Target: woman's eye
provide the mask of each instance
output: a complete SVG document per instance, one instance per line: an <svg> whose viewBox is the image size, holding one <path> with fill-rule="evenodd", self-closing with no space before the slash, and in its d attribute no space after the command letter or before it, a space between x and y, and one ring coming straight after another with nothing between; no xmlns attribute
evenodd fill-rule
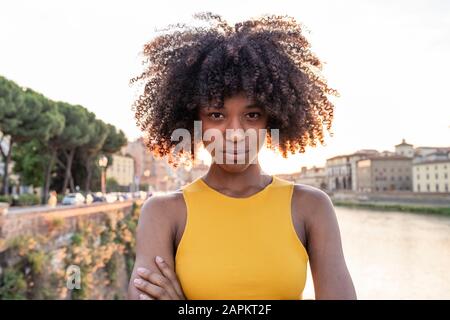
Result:
<svg viewBox="0 0 450 320"><path fill-rule="evenodd" d="M215 120L219 119L223 119L224 117L225 116L221 113L217 112L211 112L213 113L209 113L208 116L209 117Z"/></svg>
<svg viewBox="0 0 450 320"><path fill-rule="evenodd" d="M247 118L252 119L250 120L255 120L260 118L261 114L258 112L251 112L247 114Z"/></svg>

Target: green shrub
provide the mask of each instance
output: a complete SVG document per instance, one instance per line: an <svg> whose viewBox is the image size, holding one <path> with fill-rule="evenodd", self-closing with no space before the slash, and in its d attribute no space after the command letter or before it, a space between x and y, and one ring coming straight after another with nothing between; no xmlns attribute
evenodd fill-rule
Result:
<svg viewBox="0 0 450 320"><path fill-rule="evenodd" d="M73 234L71 240L73 245L77 245L77 246L82 244L83 242L83 237L81 233L77 232Z"/></svg>
<svg viewBox="0 0 450 320"><path fill-rule="evenodd" d="M5 269L0 279L0 300L17 300L22 299L20 300L26 299L27 288L27 284L23 273L19 270L10 267Z"/></svg>
<svg viewBox="0 0 450 320"><path fill-rule="evenodd" d="M0 202L4 202L10 204L10 206L13 202L13 200L12 196L8 195L0 195Z"/></svg>
<svg viewBox="0 0 450 320"><path fill-rule="evenodd" d="M16 200L15 198L13 204L19 206L27 206L36 205L40 204L40 198L38 195L30 194L21 194Z"/></svg>

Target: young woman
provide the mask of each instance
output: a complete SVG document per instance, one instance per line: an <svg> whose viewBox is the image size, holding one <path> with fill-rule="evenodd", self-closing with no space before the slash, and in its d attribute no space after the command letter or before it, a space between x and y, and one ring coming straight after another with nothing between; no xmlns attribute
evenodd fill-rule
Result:
<svg viewBox="0 0 450 320"><path fill-rule="evenodd" d="M289 153L304 152L306 145L315 146L317 140L323 143L323 123L330 130L333 117L333 105L327 96L335 93L320 76L321 62L311 51L300 27L293 18L282 16L265 16L230 26L219 16L206 12L194 16L210 23L208 27L187 27L160 35L144 46L148 65L144 72L131 81L143 81L146 89L134 105L137 122L146 134L149 149L162 156L170 156L178 142L173 139L173 131L182 127L194 135L194 121L201 121L202 135L211 130L219 134L203 143L214 158L208 172L182 188L167 195L150 197L142 206L137 231L136 260L129 287L129 299L302 299L308 260L311 267L316 299L356 299L355 290L344 259L339 229L333 205L326 193L314 187L293 183L263 172L258 161L258 152L265 137L269 147L280 150L285 156ZM251 130L259 132L265 129L268 134L253 144L245 133ZM195 145L190 154L194 158ZM208 149L214 141L215 148Z"/></svg>

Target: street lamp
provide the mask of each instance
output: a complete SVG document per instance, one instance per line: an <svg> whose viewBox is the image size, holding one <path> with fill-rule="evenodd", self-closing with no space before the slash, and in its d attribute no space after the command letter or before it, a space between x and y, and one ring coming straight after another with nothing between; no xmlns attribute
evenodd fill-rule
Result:
<svg viewBox="0 0 450 320"><path fill-rule="evenodd" d="M146 169L144 172L145 180L145 184L146 182L148 186L147 188L147 192L149 191L150 187L149 179L150 175L150 173L151 173L149 169Z"/></svg>
<svg viewBox="0 0 450 320"><path fill-rule="evenodd" d="M98 163L101 169L101 192L104 194L106 194L106 169L108 162L108 158L104 155L99 158Z"/></svg>

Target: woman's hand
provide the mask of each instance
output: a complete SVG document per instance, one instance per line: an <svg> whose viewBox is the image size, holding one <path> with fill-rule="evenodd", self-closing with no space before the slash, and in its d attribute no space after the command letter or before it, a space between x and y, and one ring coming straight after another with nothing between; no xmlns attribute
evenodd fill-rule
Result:
<svg viewBox="0 0 450 320"><path fill-rule="evenodd" d="M161 274L157 272L152 272L145 268L138 268L137 271L139 277L133 280L135 287L142 292L138 297L142 300L186 300L177 277L175 273L161 257L156 256L155 260L158 267L161 272Z"/></svg>

